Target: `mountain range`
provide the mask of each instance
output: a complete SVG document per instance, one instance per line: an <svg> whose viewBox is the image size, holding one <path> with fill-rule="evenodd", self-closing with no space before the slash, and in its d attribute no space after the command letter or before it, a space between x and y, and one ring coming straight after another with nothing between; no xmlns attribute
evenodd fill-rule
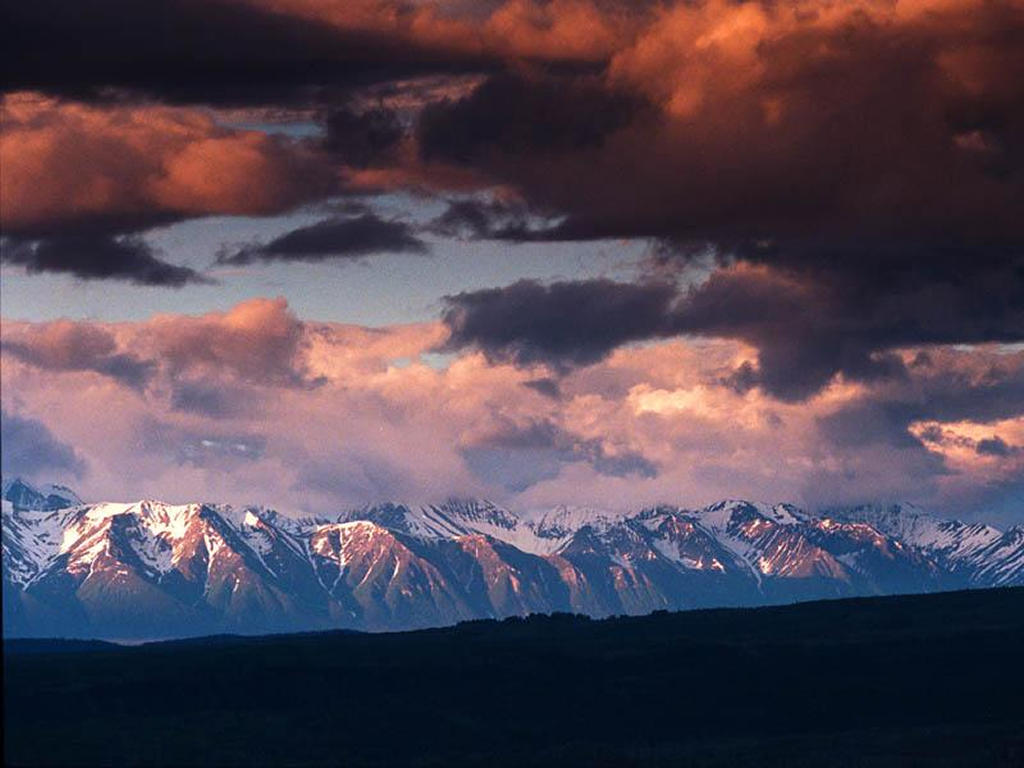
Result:
<svg viewBox="0 0 1024 768"><path fill-rule="evenodd" d="M984 524L938 519L910 505L862 506L808 512L791 505L728 500L695 510L662 505L620 515L569 507L519 514L486 501L453 500L435 505L380 504L348 511L331 518L294 518L266 508L197 503L173 506L156 501L87 504L64 486L39 487L17 478L2 483L4 635L121 638L164 638L227 632L258 633L342 628L373 631L400 630L446 625L469 619L561 612L581 613L596 617L718 606L754 606L814 599L1024 585L1024 526L1001 531Z"/></svg>

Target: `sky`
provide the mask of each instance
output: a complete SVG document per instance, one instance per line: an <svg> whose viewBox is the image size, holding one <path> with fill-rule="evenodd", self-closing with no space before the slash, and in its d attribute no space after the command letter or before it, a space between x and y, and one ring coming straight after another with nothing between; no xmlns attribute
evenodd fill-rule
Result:
<svg viewBox="0 0 1024 768"><path fill-rule="evenodd" d="M466 0L87 0L74 18L55 0L14 1L2 34L7 57L0 131L0 455L3 475L70 484L85 498L259 503L297 514L325 514L384 500L423 503L455 496L486 497L522 510L563 504L621 511L657 503L696 506L727 498L793 502L808 507L903 501L946 515L1007 526L1024 522L1024 3L1019 0L790 0L786 1Z"/></svg>

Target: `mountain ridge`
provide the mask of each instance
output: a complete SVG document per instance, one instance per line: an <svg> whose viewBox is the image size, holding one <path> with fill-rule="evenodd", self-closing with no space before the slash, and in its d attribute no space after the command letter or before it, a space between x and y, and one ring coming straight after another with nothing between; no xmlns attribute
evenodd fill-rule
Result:
<svg viewBox="0 0 1024 768"><path fill-rule="evenodd" d="M201 503L171 505L156 501L85 504L67 489L66 506L54 510L52 498L17 480L4 484L3 522L4 622L6 636L48 634L87 637L175 637L226 631L249 633L326 629L401 630L534 613L573 612L598 617L673 609L776 604L818 598L924 592L1024 584L1024 531L934 518L909 505L851 507L812 514L793 505L726 500L695 510L665 504L616 515L565 507L518 514L486 500L456 500L430 505L378 504L347 511L334 517L292 518L270 509Z"/></svg>

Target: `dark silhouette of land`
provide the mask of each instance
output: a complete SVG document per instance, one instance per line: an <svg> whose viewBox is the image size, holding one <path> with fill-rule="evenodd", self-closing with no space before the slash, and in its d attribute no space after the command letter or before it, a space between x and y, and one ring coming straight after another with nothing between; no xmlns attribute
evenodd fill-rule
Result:
<svg viewBox="0 0 1024 768"><path fill-rule="evenodd" d="M1024 589L1001 589L920 596L829 601L772 608L687 612L597 621L569 615L465 623L451 628L379 635L340 632L254 637L218 637L123 647L91 642L24 640L5 642L5 762L10 765L545 765L1024 766Z"/></svg>

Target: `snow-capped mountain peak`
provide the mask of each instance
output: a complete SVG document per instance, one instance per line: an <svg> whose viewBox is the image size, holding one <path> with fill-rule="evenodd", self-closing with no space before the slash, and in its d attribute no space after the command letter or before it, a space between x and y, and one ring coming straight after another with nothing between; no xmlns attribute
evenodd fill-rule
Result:
<svg viewBox="0 0 1024 768"><path fill-rule="evenodd" d="M82 502L75 492L63 485L55 484L34 485L20 477L3 479L0 497L11 504L14 509L45 511L65 508L80 505Z"/></svg>
<svg viewBox="0 0 1024 768"><path fill-rule="evenodd" d="M153 500L44 508L41 490L15 480L5 484L3 543L5 628L16 633L81 633L119 636L338 627L396 629L443 624L462 619L570 610L598 616L671 608L787 602L798 599L1024 584L1024 527L1002 532L981 524L940 520L908 506L862 507L811 514L791 505L728 500L695 510L666 505L618 515L569 506L518 513L485 500L456 500L426 505L382 504L353 510L330 518L296 518L265 508L198 503L173 505Z"/></svg>
<svg viewBox="0 0 1024 768"><path fill-rule="evenodd" d="M970 523L957 520L943 520L909 504L894 504L886 506L864 505L847 509L829 510L827 515L842 521L863 523L932 559L942 567L954 573L964 575L972 585L984 583L984 572L991 563L993 548L1005 535L997 529L984 523Z"/></svg>

